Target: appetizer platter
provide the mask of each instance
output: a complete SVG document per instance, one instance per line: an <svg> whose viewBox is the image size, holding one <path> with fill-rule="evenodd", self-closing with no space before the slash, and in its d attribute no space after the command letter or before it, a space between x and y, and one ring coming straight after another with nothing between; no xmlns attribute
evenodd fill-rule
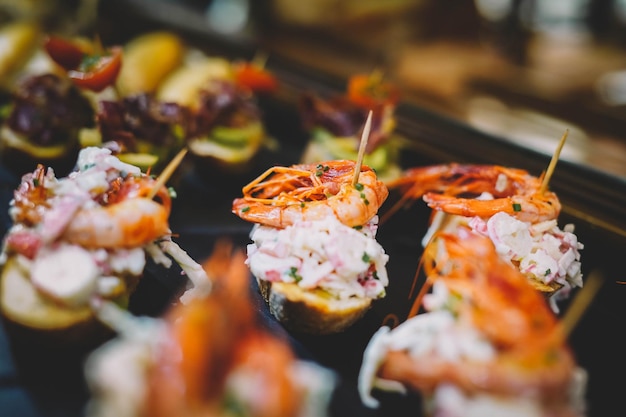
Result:
<svg viewBox="0 0 626 417"><path fill-rule="evenodd" d="M0 334L0 406L1 414L32 417L122 415L113 405L139 403L131 392L111 390L120 380L106 378L108 370L135 367L117 363L101 349L107 345L120 355L125 341L150 350L148 339L161 340L160 357L172 360L169 342L180 345L208 369L214 361L235 359L226 354L202 355L202 351L232 347L242 351L264 343L275 352L276 368L306 365L310 386L319 381L318 393L304 395L301 385L284 385L285 374L266 369L267 385L284 387L288 396L300 395L304 403L279 402L286 415L337 416L413 416L446 411L445 403L431 405L432 380L428 390L380 389L373 380L408 378L390 367L380 375L365 357L371 346L385 344L383 327L402 331L402 324L426 315L441 315L445 290L435 283L429 305L420 290L427 291L430 276L455 288L451 272L435 263L438 255L424 236L438 236L449 252L464 253L461 264L478 275L488 266L509 284L514 283L523 299L506 305L488 302L505 299L496 289L467 284L473 297L484 301L490 314L497 316L505 310L522 315L524 328L531 307L546 326L518 333L510 328L495 332L487 315L482 330L498 343L502 358L525 342L543 359L548 349L566 362L550 365L538 360L526 381L542 401L568 384L581 369L587 378L571 398L572 410L558 402L558 412L594 416L626 413L626 406L620 398L626 372L626 345L621 334L626 313L626 274L621 261L626 247L626 180L560 160L549 177L549 189L541 191L553 212L540 208L539 221L550 221L551 236L574 235L567 245L569 275L550 281L568 289L556 298L552 286L540 296L497 254L477 251L491 245L480 234L463 229L458 235L436 234L431 223L433 209L452 206L450 200L491 191L496 201L521 196L506 207L510 215L525 211L529 193L519 191L513 175L520 175L533 196L552 160L394 98L394 131L402 137L394 180L383 182L367 164L359 165L358 158L302 161L311 140L310 125L305 124L298 103L310 91L327 98L344 94L349 81L303 68L250 39L227 38L173 13L166 17L139 5L143 2L109 1L101 5L102 42L109 47L133 47L131 41L145 34L166 34L164 42L172 46L171 62L182 60L175 51L177 41L202 55L190 65L203 66L212 58L211 71L226 71L237 62L252 62L262 46L268 54L262 70L271 75L272 88L256 95L255 109L235 118L249 122L251 114L261 118L251 124L265 136L254 141L254 157L221 159L194 154L193 146L164 178L170 192L159 201L167 200L167 226L179 251L169 248L180 260L166 269L155 257L147 257L141 278L126 297L125 309L103 309L100 319L112 329L108 344L47 346L20 338L3 318ZM369 290L366 303L357 305L346 322L312 320L309 310L293 321L293 300L288 297L299 284L314 281L324 273L339 276L337 265L360 263L356 284L349 280L317 291L327 296ZM0 168L0 236L7 237L16 225L15 198L25 180L36 190L45 168L1 163ZM186 405L164 374L172 364L163 362L163 369L150 364L152 379L149 415L126 410L128 416L177 414ZM238 378L225 378L226 373L245 373L249 364L243 361L223 371L220 378L210 379L189 363L178 378L190 378L197 392L219 392ZM319 260L314 270L296 255L295 242L315 235L331 241L316 244L333 248L334 259ZM146 167L129 168L125 165L146 159L120 159L117 174L125 167L152 185L182 147L178 144L168 150L154 178L145 174ZM192 319L200 311L230 316L228 323L208 322L225 342L220 345ZM161 93L188 91L197 99L198 89L179 82L192 79L193 68L171 78ZM405 180L424 182L416 173L439 167L438 182L413 195ZM199 264L214 281L205 302L183 298L190 288L202 288ZM513 396L518 388L516 374L496 371L485 392L503 384ZM120 149L87 140L74 155L113 153L121 157ZM590 278L600 286L581 308L577 302ZM463 192L452 192L450 178L458 178L460 169L470 177ZM563 319L574 320L564 338L555 341L550 338ZM512 190L486 182L487 175L510 176ZM244 144L242 137L233 138L232 129L219 130L227 143ZM462 365L454 371L458 381L476 371ZM277 264L292 282L276 282ZM320 221L317 216L330 210L340 219ZM562 379L541 379L554 370L563 370ZM500 231L518 224L508 219L496 225ZM167 103L184 103L184 96L168 96ZM61 173L48 181L67 185ZM268 247L266 241L282 241L282 248ZM459 303L459 317L472 316ZM305 403L308 395L319 395L312 404ZM68 178L76 178L75 167L67 170ZM234 301L234 292L250 294ZM238 328L231 335L224 331L230 325ZM131 98L129 83L121 91ZM224 277L233 281L219 288ZM337 211L350 210L343 219ZM273 409L259 415L277 415ZM148 242L164 234L161 229ZM143 328L141 317L150 322ZM437 399L446 394L436 390Z"/></svg>

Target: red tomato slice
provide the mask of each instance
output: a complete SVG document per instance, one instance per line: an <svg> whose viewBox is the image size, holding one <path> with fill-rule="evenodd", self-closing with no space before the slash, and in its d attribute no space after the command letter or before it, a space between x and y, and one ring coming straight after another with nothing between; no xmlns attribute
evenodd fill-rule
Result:
<svg viewBox="0 0 626 417"><path fill-rule="evenodd" d="M395 105L399 101L400 93L398 89L390 83L384 82L381 77L370 75L358 74L353 76L348 80L347 93L348 99L358 106L370 109L385 105Z"/></svg>
<svg viewBox="0 0 626 417"><path fill-rule="evenodd" d="M271 92L276 90L278 83L274 76L264 69L250 63L240 63L234 66L236 83L253 91L258 91Z"/></svg>
<svg viewBox="0 0 626 417"><path fill-rule="evenodd" d="M71 70L77 68L80 64L85 54L84 51L72 42L57 36L48 36L44 42L44 49L54 62L58 64L66 70Z"/></svg>
<svg viewBox="0 0 626 417"><path fill-rule="evenodd" d="M109 50L109 54L98 57L93 57L95 61L86 65L81 65L79 69L68 71L68 75L74 82L77 86L97 92L101 91L108 86L114 83L120 71L122 63L122 47L114 47Z"/></svg>

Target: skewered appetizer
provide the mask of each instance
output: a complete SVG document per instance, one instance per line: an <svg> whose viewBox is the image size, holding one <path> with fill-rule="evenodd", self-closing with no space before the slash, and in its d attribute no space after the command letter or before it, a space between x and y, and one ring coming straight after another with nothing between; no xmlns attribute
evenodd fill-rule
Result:
<svg viewBox="0 0 626 417"><path fill-rule="evenodd" d="M260 150L267 139L267 135L256 94L275 91L277 83L275 78L268 72L253 63L231 61L224 58L209 56L196 50L190 50L186 55L184 63L167 77L159 87L155 96L161 101L177 103L189 109L191 114L191 122L186 126L185 135L190 152L198 158L198 164L212 166L234 173L248 171L250 163Z"/></svg>
<svg viewBox="0 0 626 417"><path fill-rule="evenodd" d="M204 265L211 289L207 297L195 299L186 305L177 304L162 319L140 318L118 314L119 310L105 305L99 312L121 335L94 351L86 362L86 377L93 396L86 412L89 417L227 416L274 417L325 417L335 381L333 373L310 362L297 359L287 342L266 330L255 321L255 311L250 298L249 272L244 263L246 255L240 250L231 253L232 245L227 241L218 241L210 258Z"/></svg>
<svg viewBox="0 0 626 417"><path fill-rule="evenodd" d="M254 63L233 62L221 57L213 57L185 44L181 38L169 32L158 31L143 34L131 40L124 48L124 62L116 82L118 97L100 102L98 108L98 130L84 133L85 143L116 141L122 148L121 159L157 170L184 146L188 146L191 154L196 157L199 168L218 167L230 172L245 171L267 138L255 93L273 91L276 87L276 79Z"/></svg>
<svg viewBox="0 0 626 417"><path fill-rule="evenodd" d="M243 197L233 200L232 210L236 215L255 224L249 236L253 242L249 245L247 262L273 315L288 329L305 333L326 334L344 331L362 317L371 306L372 301L385 296L385 289L388 283L386 268L388 257L381 245L375 240L378 221L377 211L388 196L387 188L372 169L363 164L357 176L358 181L354 183L356 165L354 161L338 160L325 162L271 168L243 188Z"/></svg>
<svg viewBox="0 0 626 417"><path fill-rule="evenodd" d="M584 416L584 395L586 384L586 372L578 366L564 339L562 328L544 297L532 287L522 274L499 256L488 238L461 228L457 232L436 234L424 251L424 264L427 280L423 291L422 306L426 312L412 317L394 329L383 327L372 337L365 351L359 378L359 391L364 404L375 408L380 404L373 394L373 388L395 391L411 390L422 394L426 416L484 416L488 415L525 417L554 416ZM432 285L432 292L426 292Z"/></svg>
<svg viewBox="0 0 626 417"><path fill-rule="evenodd" d="M349 77L346 94L325 99L311 93L303 93L299 105L302 123L311 136L301 158L301 163L313 163L317 161L339 159L349 159L356 160L359 147L362 128L371 109L372 112L372 126L363 162L376 171L380 179L386 182L397 177L401 172L398 164L399 152L399 137L394 134L395 122L394 111L400 96L397 88L390 83L384 81L381 74L375 72L369 75L359 74Z"/></svg>
<svg viewBox="0 0 626 417"><path fill-rule="evenodd" d="M101 334L109 334L98 322L93 310L93 302L102 299L113 300L123 306L127 306L130 297L143 273L148 254L156 263L170 268L174 259L193 282L203 281L204 272L172 239L168 221L171 204L171 191L140 171L137 167L123 163L106 148L86 148L80 151L75 170L67 177L57 178L53 170L40 165L31 173L24 175L8 208L13 224L3 239L0 285L0 310L7 323L24 334L52 344L90 343ZM190 291L185 297L192 297L194 293Z"/></svg>
<svg viewBox="0 0 626 417"><path fill-rule="evenodd" d="M186 48L182 38L166 30L144 33L132 39L122 47L123 61L118 74L114 81L114 95L103 98L96 103L97 126L93 129L86 129L81 132L81 145L86 146L97 146L103 143L115 142L119 149L119 159L140 167L143 171L158 172L185 146L184 130L189 118L188 111L178 104L162 102L155 97L158 87L169 74L181 65Z"/></svg>
<svg viewBox="0 0 626 417"><path fill-rule="evenodd" d="M430 228L422 242L424 246L438 230L454 230L460 225L466 225L479 234L487 236L493 241L500 256L515 266L528 277L535 288L550 297L553 308L558 310L557 301L568 296L572 288L583 286L580 253L584 247L574 233L574 225L568 224L562 230L558 226L558 217L562 208L556 193L542 189L542 179L531 175L525 170L492 165L465 165L453 163L407 169L401 177L389 184L390 189L398 189L404 194L397 207L405 201L422 198L435 212L431 220Z"/></svg>
<svg viewBox="0 0 626 417"><path fill-rule="evenodd" d="M52 167L59 173L66 174L72 169L80 147L79 137L82 130L93 128L96 123L94 103L101 92L113 83L121 64L121 57L119 49L96 51L93 44L81 38L71 42L55 36L44 36L38 31L32 42L32 51L28 54L28 59L12 76L15 80L7 90L12 97L3 105L0 129L0 147L3 163L19 174L31 171L39 163ZM14 36L8 38L9 49L21 47L23 42ZM16 56L9 56L15 62L21 62Z"/></svg>
<svg viewBox="0 0 626 417"><path fill-rule="evenodd" d="M0 127L0 149L3 164L12 170L21 174L33 169L39 162L53 167L59 172L68 173L72 168L79 150L79 141L78 136L81 128L89 128L95 125L94 112L89 102L72 82L64 77L49 73L26 78L13 90L3 109L6 115Z"/></svg>

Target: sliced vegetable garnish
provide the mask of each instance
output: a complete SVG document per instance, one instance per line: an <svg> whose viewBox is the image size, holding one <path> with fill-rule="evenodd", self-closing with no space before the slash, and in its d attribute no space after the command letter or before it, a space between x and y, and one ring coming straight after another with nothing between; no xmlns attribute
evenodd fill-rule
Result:
<svg viewBox="0 0 626 417"><path fill-rule="evenodd" d="M87 52L85 51L75 43L57 36L48 36L44 43L44 49L54 62L55 62L68 71L77 68L80 64Z"/></svg>
<svg viewBox="0 0 626 417"><path fill-rule="evenodd" d="M244 62L234 65L234 71L237 84L248 88L253 91L271 92L275 91L278 85L277 79L268 71L257 65L247 62Z"/></svg>
<svg viewBox="0 0 626 417"><path fill-rule="evenodd" d="M375 73L370 75L362 74L358 74L351 77L348 81L347 92L347 96L350 101L359 106L364 108L371 109L386 105L395 105L399 101L400 93L398 89L392 84L384 81L379 73Z"/></svg>
<svg viewBox="0 0 626 417"><path fill-rule="evenodd" d="M122 47L114 47L110 49L108 54L97 56L86 56L77 70L72 70L68 71L68 75L79 87L98 92L113 84L120 72L122 61Z"/></svg>
<svg viewBox="0 0 626 417"><path fill-rule="evenodd" d="M66 70L69 77L74 81L76 85L82 88L97 92L101 91L105 88L114 83L121 69L122 57L122 47L112 47L99 54L92 53L77 43L57 36L49 36L44 43L44 48L53 61L54 61Z"/></svg>

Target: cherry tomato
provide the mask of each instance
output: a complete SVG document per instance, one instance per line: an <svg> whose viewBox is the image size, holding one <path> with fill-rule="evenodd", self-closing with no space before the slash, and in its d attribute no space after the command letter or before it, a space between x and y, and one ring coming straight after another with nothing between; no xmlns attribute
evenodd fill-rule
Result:
<svg viewBox="0 0 626 417"><path fill-rule="evenodd" d="M68 75L78 87L98 92L115 82L121 68L122 54L122 47L113 47L101 54L91 53L84 47L75 42L56 36L49 36L44 43L44 48L50 57L58 64L66 70Z"/></svg>
<svg viewBox="0 0 626 417"><path fill-rule="evenodd" d="M79 87L98 92L110 85L114 83L120 71L122 63L122 47L114 47L109 49L108 53L100 56L85 56L77 69L68 71L68 75L74 82Z"/></svg>
<svg viewBox="0 0 626 417"><path fill-rule="evenodd" d="M395 105L399 101L400 93L398 89L390 83L384 82L381 77L375 74L369 75L362 74L352 75L348 81L347 93L348 99L358 106L370 109L386 105Z"/></svg>
<svg viewBox="0 0 626 417"><path fill-rule="evenodd" d="M278 83L275 77L267 71L256 65L247 62L237 64L234 69L236 82L240 85L244 86L253 91L273 92L277 87Z"/></svg>

